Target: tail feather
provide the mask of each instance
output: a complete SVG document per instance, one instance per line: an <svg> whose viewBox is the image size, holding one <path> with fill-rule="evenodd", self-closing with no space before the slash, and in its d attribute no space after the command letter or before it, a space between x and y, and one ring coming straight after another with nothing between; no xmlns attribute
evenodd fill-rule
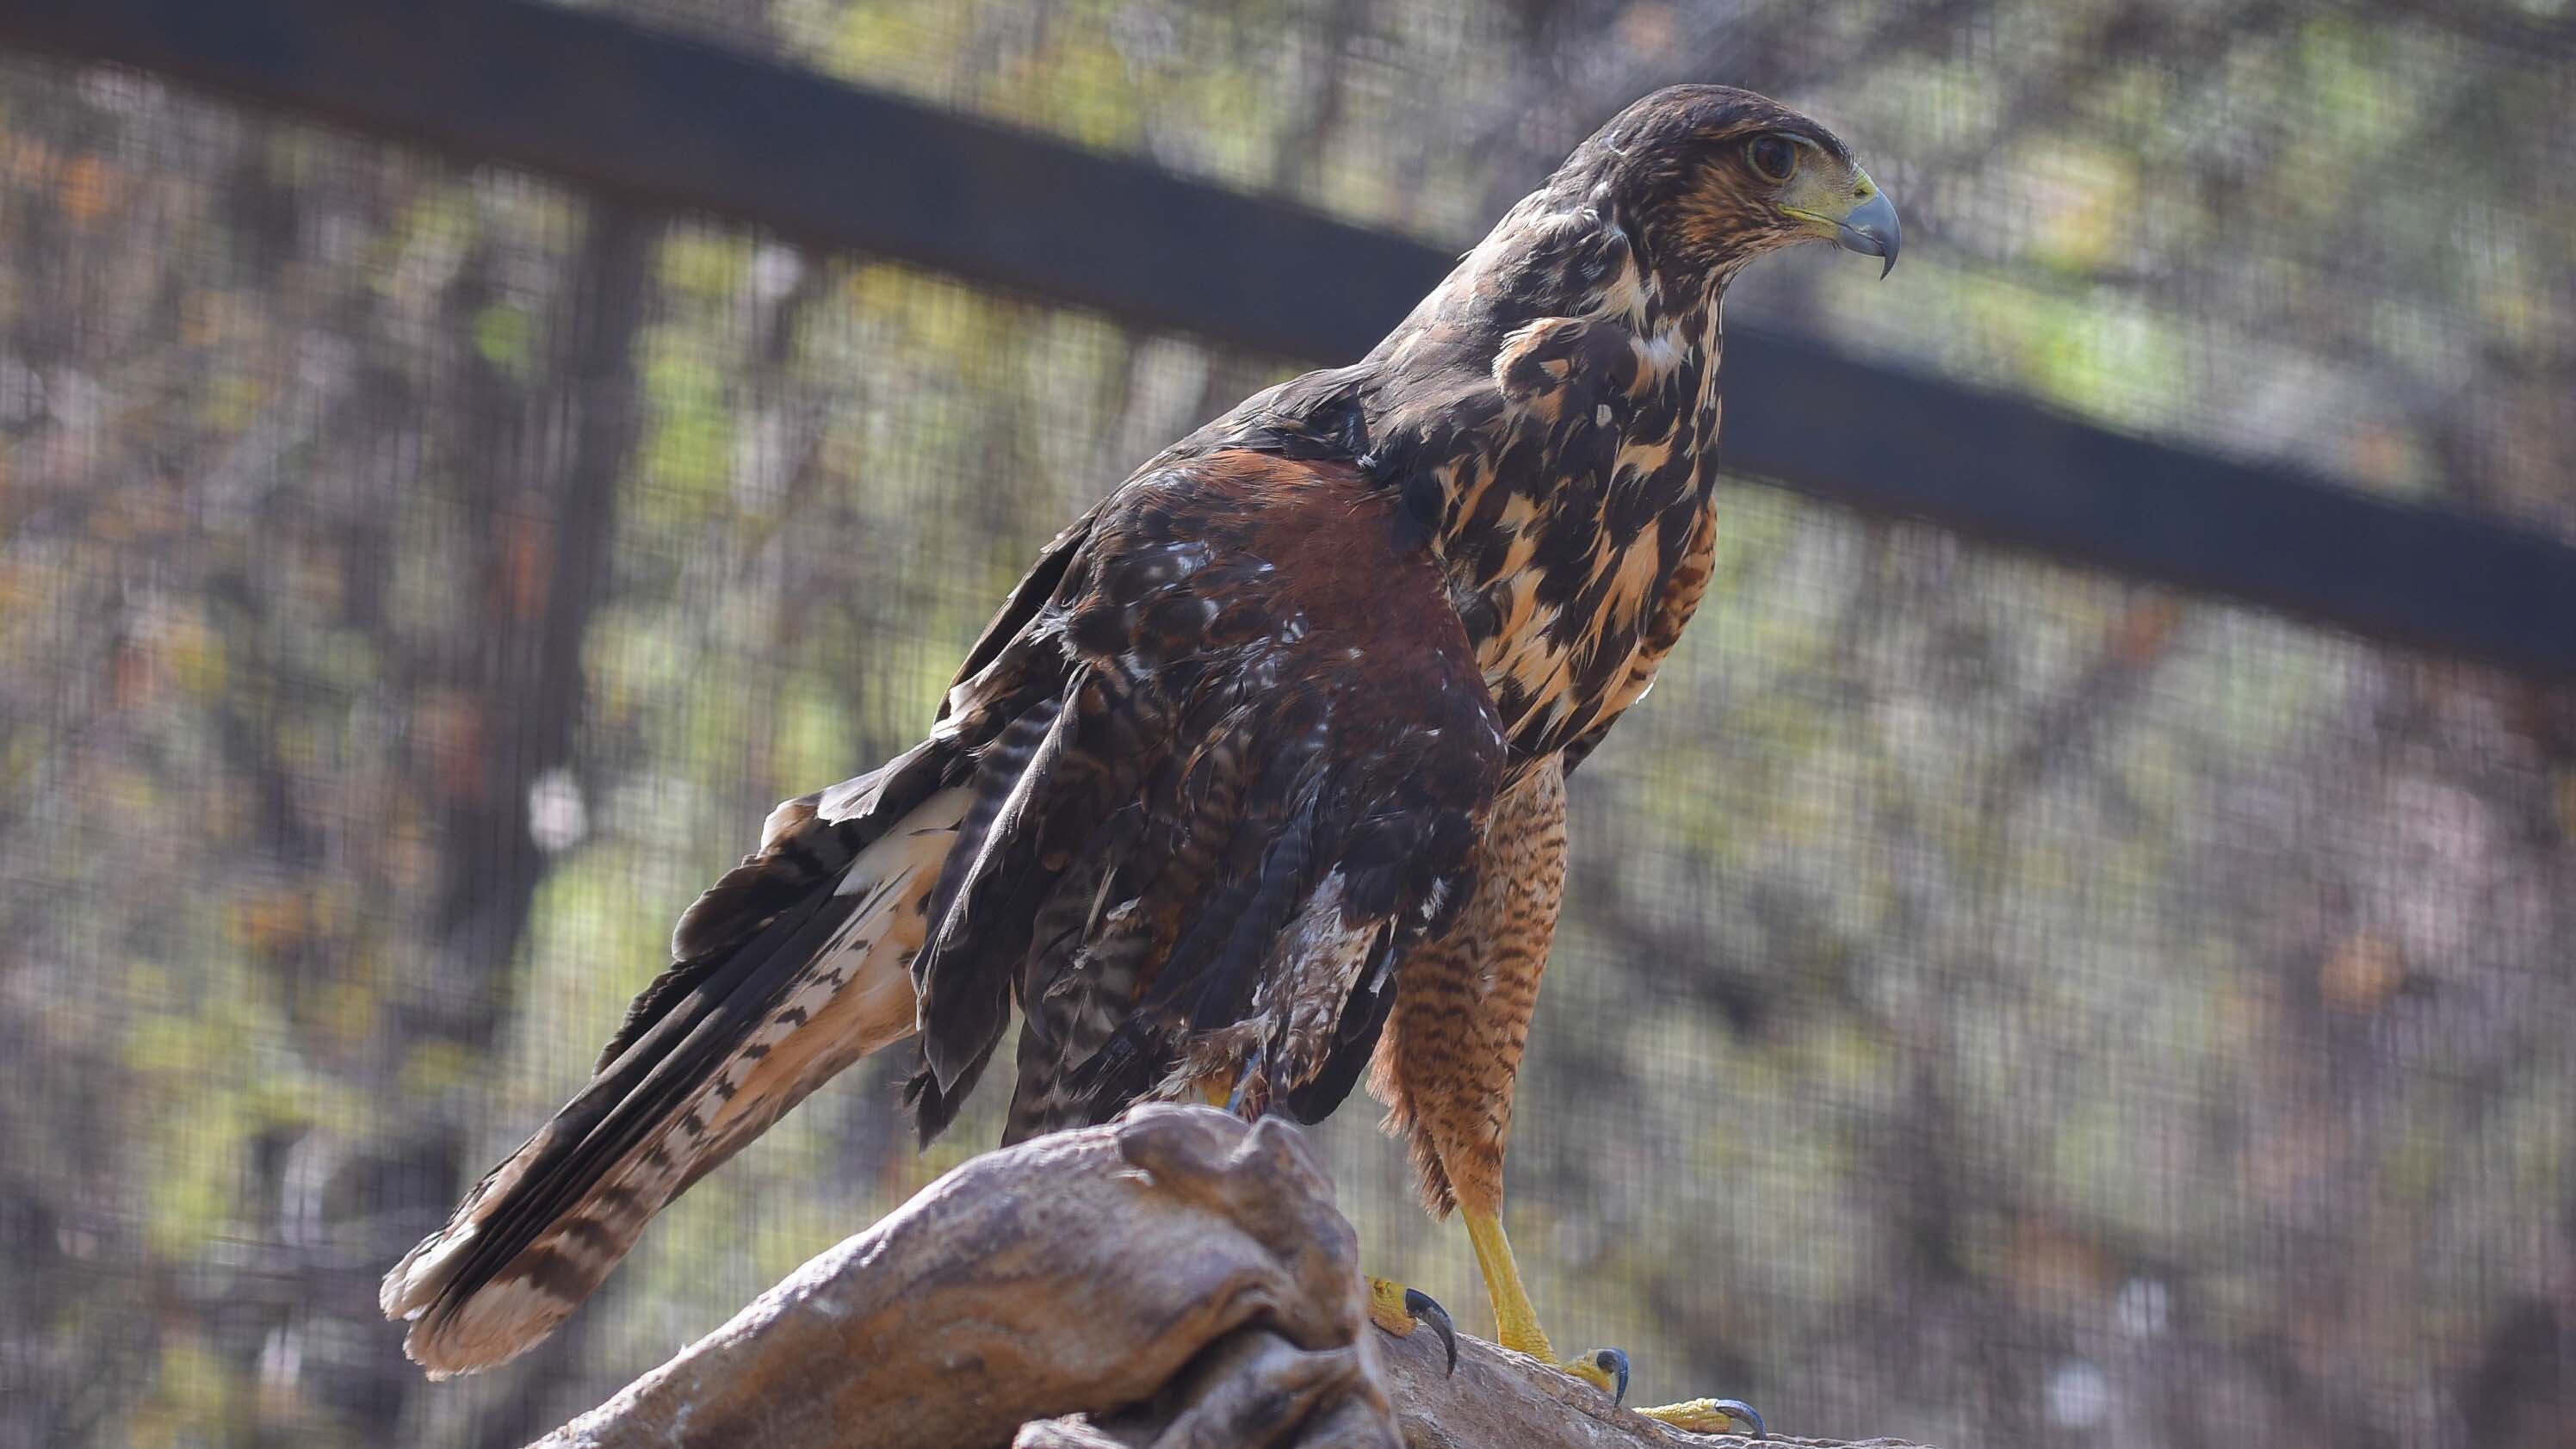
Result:
<svg viewBox="0 0 2576 1449"><path fill-rule="evenodd" d="M908 965L925 937L927 906L968 797L960 788L933 793L834 867L808 801L781 806L765 850L713 888L760 907L745 930L693 908L680 939L731 941L712 955L675 968L640 997L592 1083L468 1194L446 1226L423 1241L386 1276L379 1302L388 1316L411 1321L405 1350L438 1377L494 1366L538 1342L607 1277L655 1213L843 1067L913 1033L916 1003Z"/></svg>

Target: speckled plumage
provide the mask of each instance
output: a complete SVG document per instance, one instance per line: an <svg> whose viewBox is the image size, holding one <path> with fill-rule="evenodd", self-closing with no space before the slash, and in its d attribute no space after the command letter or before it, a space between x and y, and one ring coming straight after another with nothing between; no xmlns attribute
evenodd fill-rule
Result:
<svg viewBox="0 0 2576 1449"><path fill-rule="evenodd" d="M692 906L675 934L672 967L639 997L590 1084L386 1279L385 1311L414 1322L406 1347L436 1372L469 1371L523 1351L601 1281L653 1212L848 1062L917 1027L922 1061L909 1093L925 1138L949 1124L1016 1016L1022 1021L1007 1135L1108 1118L1136 1100L1217 1091L1247 1111L1329 1112L1367 1070L1413 1145L1431 1207L1498 1205L1512 1089L1564 881L1563 779L1649 686L1709 582L1723 287L1752 256L1819 233L1748 160L1747 138L1778 137L1849 173L1847 202L1875 195L1830 134L1764 98L1713 87L1673 87L1623 112L1529 196L1365 360L1270 388L1160 454L1049 546L969 654L927 740L874 772L779 807L758 851Z"/></svg>

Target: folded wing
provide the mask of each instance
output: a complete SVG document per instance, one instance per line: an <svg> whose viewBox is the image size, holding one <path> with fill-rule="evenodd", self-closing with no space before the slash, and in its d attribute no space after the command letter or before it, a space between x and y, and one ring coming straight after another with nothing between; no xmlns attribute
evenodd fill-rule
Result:
<svg viewBox="0 0 2576 1449"><path fill-rule="evenodd" d="M607 1277L655 1213L829 1078L867 1054L921 1031L924 1063L912 1091L925 1137L945 1127L1004 1034L1015 1002L1025 1017L1010 1135L1108 1117L1134 1100L1214 1083L1253 1109L1276 1101L1311 1118L1341 1099L1368 1060L1403 950L1467 897L1471 850L1502 773L1502 735L1439 574L1390 497L1348 466L1236 449L1170 458L1130 482L1052 544L973 650L928 739L873 772L778 807L757 851L700 896L675 929L672 966L637 998L583 1091L481 1183L383 1282L383 1310L411 1323L406 1349L438 1375L501 1363L540 1340Z"/></svg>
<svg viewBox="0 0 2576 1449"><path fill-rule="evenodd" d="M943 1128L1001 1040L1013 1002L1024 1019L1009 1137L1111 1116L1134 1099L1203 1090L1319 1116L1349 1090L1383 1021L1389 975L1405 948L1464 899L1473 845L1503 774L1505 749L1489 698L1436 566L1390 493L1343 463L1223 450L1140 477L1103 509L1046 604L983 668L994 682L1059 672L1063 683L980 758L954 857L930 909L930 938L916 961L925 1061L914 1092L925 1136ZM981 675L959 687L969 708L988 686Z"/></svg>

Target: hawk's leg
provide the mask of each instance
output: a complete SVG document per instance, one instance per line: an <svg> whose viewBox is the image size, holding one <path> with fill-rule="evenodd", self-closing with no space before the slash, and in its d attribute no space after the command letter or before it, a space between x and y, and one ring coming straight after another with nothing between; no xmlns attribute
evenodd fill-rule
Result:
<svg viewBox="0 0 2576 1449"><path fill-rule="evenodd" d="M1467 1208L1462 1201L1459 1214L1469 1234L1496 1314L1499 1344L1554 1365L1611 1393L1615 1402L1623 1399L1631 1373L1627 1354L1615 1348L1596 1349L1569 1360L1558 1359L1521 1282L1517 1265L1498 1215ZM1766 1437L1765 1423L1757 1411L1739 1400L1706 1398L1637 1410L1643 1415L1694 1433L1731 1433L1742 1423L1756 1439Z"/></svg>
<svg viewBox="0 0 2576 1449"><path fill-rule="evenodd" d="M1607 1390L1623 1395L1625 1375L1622 1359L1605 1363L1604 1356L1618 1351L1604 1349L1575 1360L1560 1362L1520 1279L1517 1264L1497 1213L1462 1206L1461 1219L1468 1233L1496 1320L1497 1342L1504 1347L1555 1364Z"/></svg>
<svg viewBox="0 0 2576 1449"><path fill-rule="evenodd" d="M1517 1072L1553 932L1564 875L1564 795L1561 769L1551 760L1496 801L1478 857L1475 890L1448 933L1409 952L1397 977L1397 999L1380 1041L1371 1089L1390 1106L1388 1127L1410 1139L1426 1208L1437 1218L1456 1209L1469 1234L1496 1318L1497 1341L1621 1396L1626 1388L1629 1360L1618 1349L1597 1349L1570 1359L1559 1359L1530 1301L1501 1221L1503 1170ZM1761 1435L1761 1418L1736 1400L1697 1400L1641 1412L1693 1432L1725 1431L1739 1420Z"/></svg>

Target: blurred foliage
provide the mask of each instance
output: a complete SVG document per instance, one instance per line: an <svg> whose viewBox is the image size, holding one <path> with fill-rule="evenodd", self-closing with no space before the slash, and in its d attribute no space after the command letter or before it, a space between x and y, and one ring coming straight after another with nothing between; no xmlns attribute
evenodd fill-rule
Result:
<svg viewBox="0 0 2576 1449"><path fill-rule="evenodd" d="M914 738L971 636L1044 538L1156 447L1297 363L1226 352L861 258L816 258L734 229L616 213L512 174L455 167L112 74L13 63L0 77L0 1329L0 1444L516 1444L578 1410L993 1138L997 1101L918 1155L891 1100L900 1062L864 1065L671 1210L599 1301L529 1360L473 1381L423 1386L372 1307L376 1274L575 1086L688 896L743 848L770 801L854 773ZM2004 1445L2572 1445L2576 1327L2576 704L2557 692L1730 484L1719 589L1654 698L1577 777L1575 899L1525 1074L1509 1214L1557 1337L1630 1349L1644 1397L1739 1393L1790 1431ZM2571 31L2562 10L2082 4L883 3L641 0L637 17L1448 242L1463 242L1592 125L1649 85L1688 76L1754 84L1832 120L1907 210L1907 276L1880 285L1821 256L1767 266L1738 309L2136 428L2576 531ZM1464 1237L1414 1210L1400 1159L1357 1103L1322 1132L1372 1260L1482 1321Z"/></svg>

